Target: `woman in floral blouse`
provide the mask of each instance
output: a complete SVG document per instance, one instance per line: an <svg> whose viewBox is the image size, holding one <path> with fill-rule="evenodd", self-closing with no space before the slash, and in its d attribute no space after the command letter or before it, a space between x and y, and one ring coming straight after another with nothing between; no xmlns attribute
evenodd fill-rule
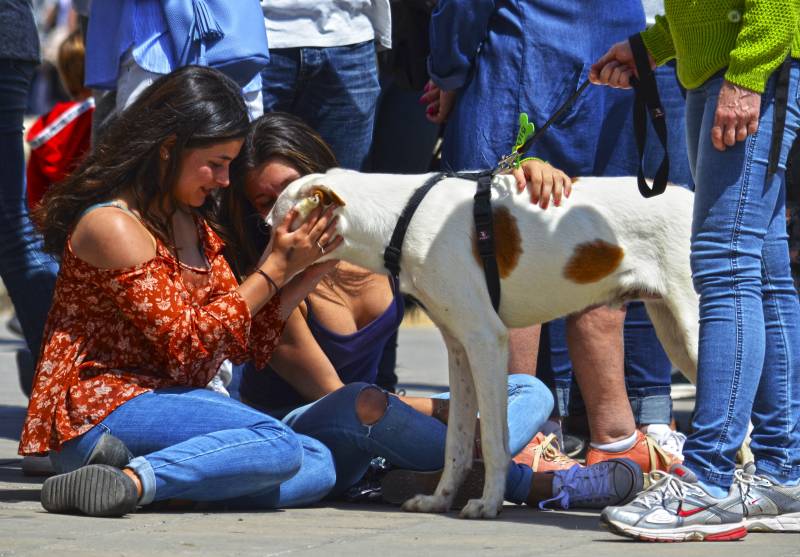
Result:
<svg viewBox="0 0 800 557"><path fill-rule="evenodd" d="M219 73L206 68L186 67L156 81L119 119L97 147L71 177L51 190L36 217L50 251L62 254L62 264L20 445L20 454L50 454L63 474L48 479L42 487L42 504L50 512L79 512L96 516L120 516L150 502L175 498L268 508L312 503L328 493L335 480L330 453L320 442L296 434L276 420L204 388L225 358L238 362L252 358L259 367L265 365L279 339L287 316L331 267L331 263L312 265L322 252L335 249L342 240L334 234L332 214L317 211L292 232L293 213L274 231L272 243L260 258L256 270L239 285L221 254L222 246L207 212L213 191L228 186L229 165L239 151L248 128L247 112L237 86Z"/></svg>

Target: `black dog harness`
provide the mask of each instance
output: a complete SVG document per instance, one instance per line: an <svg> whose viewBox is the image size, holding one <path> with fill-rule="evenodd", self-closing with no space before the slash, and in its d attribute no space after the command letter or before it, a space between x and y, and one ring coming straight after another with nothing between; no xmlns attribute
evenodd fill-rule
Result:
<svg viewBox="0 0 800 557"><path fill-rule="evenodd" d="M473 209L478 252L483 263L485 277L493 308L497 311L500 303L500 280L495 253L493 219L491 207L491 182L494 175L493 170L474 173L437 173L428 178L423 185L416 189L401 213L389 243L384 252L384 265L395 278L399 278L402 246L410 221L425 196L433 186L446 177L457 177L475 180L477 184Z"/></svg>

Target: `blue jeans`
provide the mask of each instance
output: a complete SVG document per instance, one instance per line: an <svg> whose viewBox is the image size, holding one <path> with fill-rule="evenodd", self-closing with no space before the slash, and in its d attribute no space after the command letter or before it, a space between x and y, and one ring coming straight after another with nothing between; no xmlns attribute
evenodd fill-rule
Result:
<svg viewBox="0 0 800 557"><path fill-rule="evenodd" d="M346 46L319 48L308 47L270 50L270 64L262 71L264 112L281 111L295 114L316 130L331 147L341 167L357 170L362 168L370 148L378 96L380 91L374 42L369 41Z"/></svg>
<svg viewBox="0 0 800 557"><path fill-rule="evenodd" d="M437 419L422 414L395 397L389 396L386 413L373 425L362 425L356 413L356 399L361 391L372 386L366 383L351 383L313 403L298 408L286 415L282 421L297 432L319 439L331 450L336 466L337 482L332 494L341 494L362 478L372 458L380 455L397 467L425 471L443 468L447 426ZM548 388L533 376L517 374L508 377L508 394L509 445L512 456L521 451L533 437L552 411L553 401ZM516 503L522 503L529 493L532 474L530 467L511 462L509 468L505 498ZM435 398L449 398L448 392Z"/></svg>
<svg viewBox="0 0 800 557"><path fill-rule="evenodd" d="M335 477L330 451L318 441L295 433L277 420L236 401L206 389L175 387L145 393L121 405L96 426L84 434L65 443L60 451L51 453L51 458L63 473L84 465L103 433L111 433L122 441L135 457L128 465L141 478L143 489L142 504L173 498L222 502L226 507L267 509L311 504L323 498L334 485Z"/></svg>
<svg viewBox="0 0 800 557"><path fill-rule="evenodd" d="M31 80L36 68L36 63L5 59L0 59L0 181L0 274L15 308L29 348L34 356L38 356L46 320L51 304L58 266L55 260L43 252L42 239L34 229L28 214L25 189L25 168L22 138L23 120Z"/></svg>
<svg viewBox="0 0 800 557"><path fill-rule="evenodd" d="M795 60L791 72L787 117L778 172L767 179L767 163L772 137L775 75L769 81L761 102L761 117L757 133L721 153L712 146L710 135L723 77L717 76L688 93L686 113L688 154L696 185L691 250L692 277L700 297L700 324L697 396L692 431L684 447L685 464L704 482L727 489L733 479L735 455L746 434L749 418L753 420L752 447L759 473L770 476L782 484L800 480L800 306L790 273L785 216L785 172L787 155L800 124L798 85L800 66Z"/></svg>

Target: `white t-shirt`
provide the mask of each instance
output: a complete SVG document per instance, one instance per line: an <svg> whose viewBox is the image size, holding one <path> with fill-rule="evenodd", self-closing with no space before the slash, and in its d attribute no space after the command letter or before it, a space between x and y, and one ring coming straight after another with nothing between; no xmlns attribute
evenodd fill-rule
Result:
<svg viewBox="0 0 800 557"><path fill-rule="evenodd" d="M391 17L389 0L261 0L269 44L269 48L329 47L350 45L375 39L379 48L391 49Z"/></svg>

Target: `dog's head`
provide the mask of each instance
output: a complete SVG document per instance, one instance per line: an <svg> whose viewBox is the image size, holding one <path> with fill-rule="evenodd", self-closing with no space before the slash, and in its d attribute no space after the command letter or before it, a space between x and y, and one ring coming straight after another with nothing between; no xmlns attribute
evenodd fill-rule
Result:
<svg viewBox="0 0 800 557"><path fill-rule="evenodd" d="M272 227L281 223L292 208L297 209L298 215L293 224L293 229L297 228L315 208L320 207L326 208L332 205L343 208L346 204L343 198L330 187L324 184L326 174L312 174L300 178L288 185L277 199L272 209L266 218L266 223Z"/></svg>

